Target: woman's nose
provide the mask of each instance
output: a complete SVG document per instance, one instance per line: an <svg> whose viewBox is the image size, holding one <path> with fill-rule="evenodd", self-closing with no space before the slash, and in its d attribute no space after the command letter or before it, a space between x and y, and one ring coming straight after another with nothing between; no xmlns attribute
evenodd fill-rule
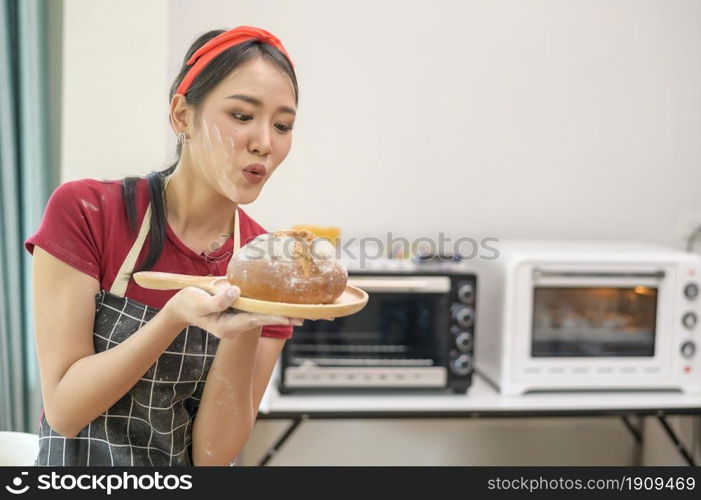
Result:
<svg viewBox="0 0 701 500"><path fill-rule="evenodd" d="M264 156L270 153L272 148L270 131L266 125L261 124L261 125L252 130L252 134L250 138L249 147L252 153Z"/></svg>

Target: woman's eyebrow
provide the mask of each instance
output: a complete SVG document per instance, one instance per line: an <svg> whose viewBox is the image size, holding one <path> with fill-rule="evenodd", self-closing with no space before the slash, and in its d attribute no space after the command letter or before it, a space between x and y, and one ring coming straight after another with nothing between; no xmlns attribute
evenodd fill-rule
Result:
<svg viewBox="0 0 701 500"><path fill-rule="evenodd" d="M240 94L233 95L227 96L227 99L237 99L248 103L257 106L262 106L262 102L258 99L254 97L246 95ZM292 108L287 106L280 106L277 111L280 112L284 112L296 115L296 111Z"/></svg>

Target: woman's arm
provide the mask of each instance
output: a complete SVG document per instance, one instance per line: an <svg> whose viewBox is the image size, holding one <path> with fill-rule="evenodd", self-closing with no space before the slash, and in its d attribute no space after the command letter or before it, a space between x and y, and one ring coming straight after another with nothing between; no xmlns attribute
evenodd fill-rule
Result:
<svg viewBox="0 0 701 500"><path fill-rule="evenodd" d="M286 339L260 337L260 328L256 335L243 335L234 340L220 341L214 361L210 370L195 421L193 433L193 457L195 465L228 465L238 456L248 440L257 416L258 408L270 379L274 367Z"/></svg>
<svg viewBox="0 0 701 500"><path fill-rule="evenodd" d="M36 346L39 365L45 416L51 427L63 436L74 437L89 423L119 400L143 375L186 325L164 310L156 314L152 320L116 347L96 354L94 350L93 331L95 312L95 295L99 290L99 282L59 260L37 246L34 251L33 264L33 282Z"/></svg>
<svg viewBox="0 0 701 500"><path fill-rule="evenodd" d="M215 357L209 371L193 427L193 464L197 466L206 465L230 465L245 444L251 432L254 420L252 384L256 350L258 345L261 328L231 339L220 340Z"/></svg>
<svg viewBox="0 0 701 500"><path fill-rule="evenodd" d="M282 351L287 339L267 337L261 337L256 354L256 361L254 370L253 389L253 394L254 400L253 404L254 412L254 421L256 420L259 408L266 389L270 381L272 373Z"/></svg>

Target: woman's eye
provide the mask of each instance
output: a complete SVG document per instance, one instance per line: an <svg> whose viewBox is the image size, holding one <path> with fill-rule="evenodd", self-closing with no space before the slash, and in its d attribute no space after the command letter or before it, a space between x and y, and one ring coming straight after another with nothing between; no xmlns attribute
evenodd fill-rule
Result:
<svg viewBox="0 0 701 500"><path fill-rule="evenodd" d="M239 113L231 113L232 116L237 119L241 121L248 121L252 119L253 117L250 115Z"/></svg>
<svg viewBox="0 0 701 500"><path fill-rule="evenodd" d="M293 126L280 123L279 123L275 125L276 128L282 132L287 132L291 130L292 130Z"/></svg>
<svg viewBox="0 0 701 500"><path fill-rule="evenodd" d="M253 115L246 114L242 113L230 113L232 117L240 121L244 122L252 120L254 118ZM279 131L284 133L292 130L293 126L292 124L275 123L275 126Z"/></svg>

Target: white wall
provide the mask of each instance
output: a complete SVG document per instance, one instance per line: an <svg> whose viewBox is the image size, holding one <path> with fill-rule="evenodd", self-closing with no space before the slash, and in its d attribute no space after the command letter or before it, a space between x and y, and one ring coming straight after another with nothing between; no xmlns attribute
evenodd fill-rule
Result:
<svg viewBox="0 0 701 500"><path fill-rule="evenodd" d="M617 238L679 244L678 222L686 212L701 212L697 187L701 185L701 57L701 2L694 0L616 0L386 1L362 0L343 2L269 0L265 2L217 0L205 2L178 0L171 3L170 70L197 34L215 27L251 24L268 28L285 42L299 73L301 100L293 150L252 210L271 229L298 223L335 224L348 236L382 235L389 231L409 237L442 232L456 236L472 235Z"/></svg>
<svg viewBox="0 0 701 500"><path fill-rule="evenodd" d="M533 0L405 2L357 0L352 2L220 0L153 0L148 1L66 0L62 180L84 177L116 177L161 168L172 158L173 138L167 121L167 91L189 44L205 30L247 24L262 26L282 38L296 65L302 96L292 152L248 212L271 231L299 223L340 225L343 236L431 236L443 231L449 236L625 238L680 246L680 221L701 212L701 112L701 2L688 0ZM319 457L321 439L312 431L297 437L307 440L296 448L315 450L315 456L287 454L279 463L338 463L344 458L353 462L373 455L377 461L405 463L400 449L374 447L373 433L387 424L376 423L355 456L333 448ZM495 455L487 438L481 450L456 455L446 430L437 441L445 462L468 463L479 454L495 463L510 463L508 445ZM535 424L508 423L510 430L520 426L525 440L560 432L546 420L539 423L542 433L534 434ZM622 456L593 450L590 455L569 458L574 463L617 463ZM426 429L410 423L399 426L407 440ZM538 462L568 463L555 449L548 460L539 455ZM601 420L611 432L625 432L618 420ZM337 421L339 435L358 428L356 424ZM259 424L253 442L268 439L264 424ZM502 431L493 425L482 430L497 440ZM574 437L573 449L580 448L589 438ZM609 442L609 433L600 433L599 443Z"/></svg>
<svg viewBox="0 0 701 500"><path fill-rule="evenodd" d="M164 167L169 105L167 87L168 16L169 6L167 0L121 0L117 2L106 0L64 0L64 53L62 131L62 181L87 177L104 179L117 178L132 174L141 174Z"/></svg>

